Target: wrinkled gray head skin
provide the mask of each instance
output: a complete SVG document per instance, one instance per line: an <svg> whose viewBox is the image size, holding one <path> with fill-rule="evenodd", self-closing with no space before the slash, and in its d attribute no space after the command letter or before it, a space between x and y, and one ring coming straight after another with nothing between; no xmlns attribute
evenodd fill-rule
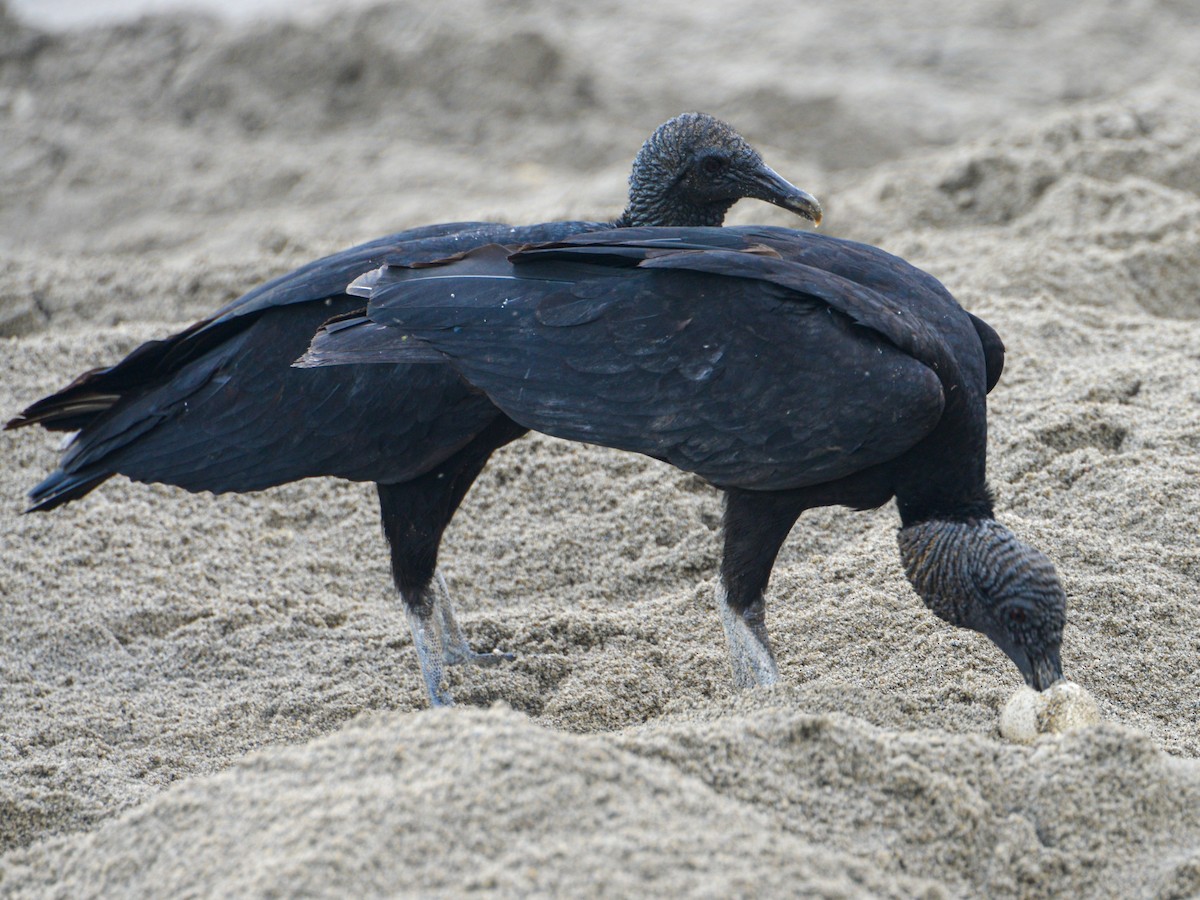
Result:
<svg viewBox="0 0 1200 900"><path fill-rule="evenodd" d="M1014 661L1029 686L1043 691L1062 678L1060 651L1062 631L1065 622L1066 598L1053 565L1044 554L1018 540L1008 529L989 518L971 522L925 521L901 529L898 536L902 559L910 582L929 608L947 622L985 634Z"/></svg>
<svg viewBox="0 0 1200 900"><path fill-rule="evenodd" d="M621 226L668 225L685 227L721 225L729 208L741 198L755 198L780 206L819 224L822 213L816 198L792 185L764 164L759 154L729 125L704 113L683 113L660 126L643 145L635 159L630 179L629 206L615 224Z"/></svg>

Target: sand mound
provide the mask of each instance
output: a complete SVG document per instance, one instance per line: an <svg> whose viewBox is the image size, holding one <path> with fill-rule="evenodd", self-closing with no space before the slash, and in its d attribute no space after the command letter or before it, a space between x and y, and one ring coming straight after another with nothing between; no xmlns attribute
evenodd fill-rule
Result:
<svg viewBox="0 0 1200 900"><path fill-rule="evenodd" d="M218 775L182 784L80 839L56 841L8 856L4 887L14 892L43 890L60 896L263 895L379 896L409 893L454 895L466 892L720 896L746 892L832 897L996 894L1133 893L1142 887L1178 897L1197 889L1195 848L1200 830L1190 812L1200 800L1200 766L1170 759L1137 733L1106 726L1028 751L979 739L952 740L930 733L889 734L844 717L798 713L785 696L766 696L700 720L667 722L611 736L570 736L535 726L523 717L502 709L372 716L308 745L255 754ZM937 883L900 874L904 871L939 872ZM1097 805L1106 812L1102 823L1091 820Z"/></svg>
<svg viewBox="0 0 1200 900"><path fill-rule="evenodd" d="M781 829L772 816L666 764L615 747L603 738L555 734L509 712L392 715L359 723L305 747L255 755L226 772L167 793L89 835L64 868L54 845L13 857L5 886L18 890L40 887L80 896L182 894L376 896L410 893L454 895L478 889L513 894L547 894L646 893L722 896L754 890L844 897L863 891L899 897L923 886L915 879L889 883L851 854L829 853ZM720 822L703 833L673 828L669 822Z"/></svg>
<svg viewBox="0 0 1200 900"><path fill-rule="evenodd" d="M1198 892L1199 629L1200 333L1200 136L1194 131L1200 24L1188 4L1163 2L1086 9L1074 3L832 3L781 13L777 4L653 4L634 20L591 2L554 14L521 1L441 7L406 2L308 22L233 25L184 15L46 36L0 15L0 330L5 358L0 407L6 416L78 374L205 314L251 285L328 251L412 224L453 219L603 217L620 209L629 159L654 124L686 108L704 108L735 122L781 172L822 196L833 232L872 240L928 269L1004 336L1009 360L991 403L990 475L1004 523L1054 558L1071 600L1063 653L1066 674L1094 695L1105 725L1019 748L1000 739L996 720L1020 677L985 638L951 630L924 610L899 571L893 510L806 514L783 549L772 581L769 617L785 687L735 698L713 605L720 498L693 478L643 459L534 437L498 453L446 537L444 565L472 641L517 651L513 665L452 673L460 710L430 715L387 567L370 487L318 479L251 496L215 498L117 480L50 516L19 516L22 493L54 466L53 436L6 432L0 492L0 893L32 896L316 893L801 893L824 895L1189 895ZM745 202L734 220L794 224L780 211ZM500 699L519 712L480 712Z"/></svg>

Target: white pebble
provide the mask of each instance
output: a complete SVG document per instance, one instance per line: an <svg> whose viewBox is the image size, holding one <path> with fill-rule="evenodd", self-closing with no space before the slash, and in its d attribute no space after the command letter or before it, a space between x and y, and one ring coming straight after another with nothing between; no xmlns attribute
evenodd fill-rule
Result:
<svg viewBox="0 0 1200 900"><path fill-rule="evenodd" d="M1012 696L1001 711L999 727L1002 736L1015 743L1032 743L1038 736L1046 734L1060 734L1074 729L1096 724L1101 720L1096 701L1084 687L1063 679L1041 693L1027 686L1020 689Z"/></svg>

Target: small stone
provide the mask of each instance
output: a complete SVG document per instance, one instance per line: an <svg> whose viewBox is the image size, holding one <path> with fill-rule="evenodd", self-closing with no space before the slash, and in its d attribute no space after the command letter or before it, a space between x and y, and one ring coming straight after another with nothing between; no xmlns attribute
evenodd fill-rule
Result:
<svg viewBox="0 0 1200 900"><path fill-rule="evenodd" d="M1041 693L1027 686L1017 691L1001 710L999 728L1002 736L1013 743L1030 743L1043 734L1058 734L1096 724L1101 720L1096 701L1084 687L1063 679Z"/></svg>

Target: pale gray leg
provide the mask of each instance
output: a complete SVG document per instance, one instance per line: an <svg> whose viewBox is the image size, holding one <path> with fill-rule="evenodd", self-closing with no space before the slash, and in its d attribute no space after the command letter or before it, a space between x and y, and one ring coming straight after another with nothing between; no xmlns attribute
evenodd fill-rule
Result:
<svg viewBox="0 0 1200 900"><path fill-rule="evenodd" d="M496 650L490 652L482 653L472 650L461 627L454 616L452 604L445 580L439 569L435 573L434 582L437 588L434 603L440 622L443 646L443 657L446 665L456 665L466 663L487 666L515 659L514 655Z"/></svg>
<svg viewBox="0 0 1200 900"><path fill-rule="evenodd" d="M435 593L426 588L417 598L404 597L406 612L419 662L432 707L453 705L453 699L448 689L443 685L445 662L445 654L442 622Z"/></svg>
<svg viewBox="0 0 1200 900"><path fill-rule="evenodd" d="M434 580L414 598L405 597L405 607L421 671L433 707L454 705L452 695L444 683L446 666L468 663L480 665L492 665L515 658L513 654L498 651L479 653L472 650L461 627L455 618L447 586L440 572L435 572Z"/></svg>
<svg viewBox="0 0 1200 900"><path fill-rule="evenodd" d="M776 684L779 679L778 669L768 642L763 615L763 603L761 599L748 612L748 618L739 613L728 603L728 594L723 584L717 584L716 599L718 612L728 640L734 684L740 689L756 686L766 686Z"/></svg>

